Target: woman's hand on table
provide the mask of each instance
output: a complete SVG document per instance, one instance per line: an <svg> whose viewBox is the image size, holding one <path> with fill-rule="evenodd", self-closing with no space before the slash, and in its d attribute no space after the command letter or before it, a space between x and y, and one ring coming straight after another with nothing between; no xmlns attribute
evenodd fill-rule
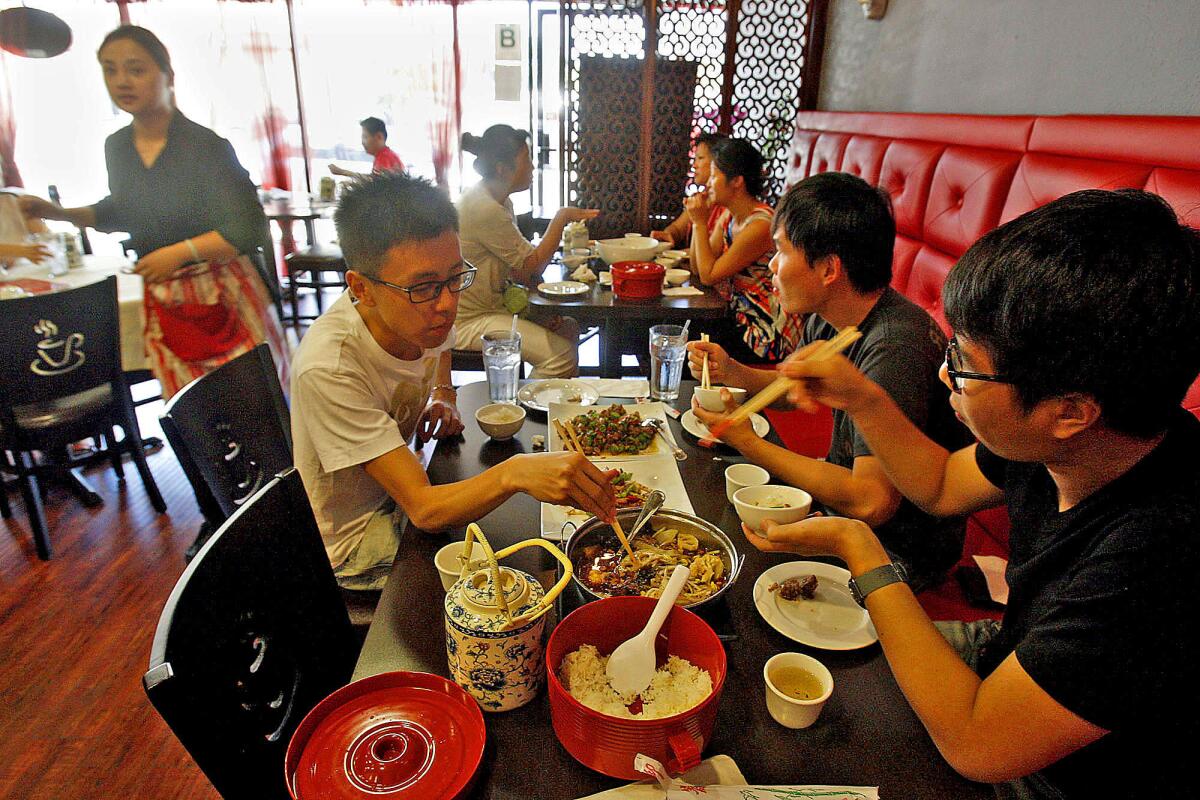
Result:
<svg viewBox="0 0 1200 800"><path fill-rule="evenodd" d="M183 243L176 243L153 251L138 260L134 267L134 272L142 277L146 282L155 283L166 281L174 277L176 272L189 260L190 252ZM177 252L183 250L187 255Z"/></svg>
<svg viewBox="0 0 1200 800"><path fill-rule="evenodd" d="M453 399L447 398L434 398L423 411L417 423L416 434L420 442L425 443L432 439L445 439L459 434L463 431L464 427L460 414Z"/></svg>
<svg viewBox="0 0 1200 800"><path fill-rule="evenodd" d="M610 523L615 517L615 493L610 482L619 474L619 470L600 470L583 455L575 452L521 454L507 460L512 487L544 502L573 506Z"/></svg>
<svg viewBox="0 0 1200 800"><path fill-rule="evenodd" d="M758 441L760 437L754 432L751 417L730 424L719 436L709 433L715 438L740 451L744 445ZM729 392L722 387L721 395L726 407L725 413L710 412L704 409L693 395L692 402L692 410L697 419L707 427L711 432L718 422L724 419L737 408L737 403Z"/></svg>

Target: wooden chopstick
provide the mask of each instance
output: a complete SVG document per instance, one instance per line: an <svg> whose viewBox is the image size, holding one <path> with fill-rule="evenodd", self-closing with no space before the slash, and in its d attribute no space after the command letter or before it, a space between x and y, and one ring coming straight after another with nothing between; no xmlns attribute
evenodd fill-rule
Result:
<svg viewBox="0 0 1200 800"><path fill-rule="evenodd" d="M715 424L709 431L715 437L721 436L730 426L747 418L752 414L768 406L784 395L797 382L782 375L727 417ZM862 333L854 326L847 326L834 337L816 348L805 360L820 361L840 353L861 337Z"/></svg>
<svg viewBox="0 0 1200 800"><path fill-rule="evenodd" d="M706 349L703 356L701 386L705 389L711 389L709 370L709 355ZM709 336L706 332L701 335L701 341L706 343L709 342Z"/></svg>
<svg viewBox="0 0 1200 800"><path fill-rule="evenodd" d="M576 434L570 420L564 421L553 419L555 428L563 444L563 449L584 454L583 447ZM639 563L620 524L619 519L614 517L613 528L630 558L632 564L635 569L639 567Z"/></svg>

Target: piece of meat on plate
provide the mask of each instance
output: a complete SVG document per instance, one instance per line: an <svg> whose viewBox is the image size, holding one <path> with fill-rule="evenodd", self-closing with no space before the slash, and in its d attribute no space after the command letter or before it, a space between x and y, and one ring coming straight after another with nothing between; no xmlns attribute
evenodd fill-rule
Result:
<svg viewBox="0 0 1200 800"><path fill-rule="evenodd" d="M778 591L780 597L785 600L812 599L818 586L817 576L809 574L791 577L781 582L772 583L767 589L772 592Z"/></svg>

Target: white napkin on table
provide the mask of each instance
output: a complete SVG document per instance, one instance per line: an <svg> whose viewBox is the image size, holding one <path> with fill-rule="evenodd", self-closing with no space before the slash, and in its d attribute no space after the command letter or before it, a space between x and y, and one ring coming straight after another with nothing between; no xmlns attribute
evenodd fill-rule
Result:
<svg viewBox="0 0 1200 800"><path fill-rule="evenodd" d="M705 293L696 287L688 286L682 286L678 287L663 288L663 295L669 297L700 296Z"/></svg>
<svg viewBox="0 0 1200 800"><path fill-rule="evenodd" d="M597 281L597 275L585 264L581 264L569 275L570 279L590 284Z"/></svg>
<svg viewBox="0 0 1200 800"><path fill-rule="evenodd" d="M592 388L602 397L625 398L640 398L649 396L649 381L643 378L633 379L596 379L576 379Z"/></svg>

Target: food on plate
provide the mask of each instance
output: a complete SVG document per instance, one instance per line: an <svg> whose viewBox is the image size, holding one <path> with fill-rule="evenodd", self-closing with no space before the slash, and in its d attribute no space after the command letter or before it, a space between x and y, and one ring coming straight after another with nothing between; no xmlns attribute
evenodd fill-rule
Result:
<svg viewBox="0 0 1200 800"><path fill-rule="evenodd" d="M634 479L631 473L624 471L620 471L617 477L611 482L616 495L616 504L618 508L638 507L644 504L645 499L651 491L648 487Z"/></svg>
<svg viewBox="0 0 1200 800"><path fill-rule="evenodd" d="M707 671L678 656L670 655L666 664L656 670L649 686L638 695L620 695L610 684L606 675L607 656L601 656L594 645L586 644L564 656L558 671L559 679L571 696L589 708L614 717L637 719L656 719L680 714L693 708L705 700L713 691L712 679Z"/></svg>
<svg viewBox="0 0 1200 800"><path fill-rule="evenodd" d="M638 454L649 447L654 441L654 430L642 426L642 416L636 411L628 412L619 404L614 404L606 408L590 410L573 418L569 423L582 445L584 454L588 456Z"/></svg>
<svg viewBox="0 0 1200 800"><path fill-rule="evenodd" d="M673 528L655 530L652 535L639 534L631 542L639 566L635 568L624 549L615 537L601 543L585 546L576 558L575 574L588 589L602 596L637 595L659 598L675 566L681 564L690 567L690 577L676 602L680 605L689 605L706 599L724 586L728 578L721 548L704 546L694 534L679 531Z"/></svg>
<svg viewBox="0 0 1200 800"><path fill-rule="evenodd" d="M818 577L810 574L791 577L781 582L776 582L767 587L769 592L777 592L780 598L791 601L802 599L813 599L818 585Z"/></svg>
<svg viewBox="0 0 1200 800"><path fill-rule="evenodd" d="M513 406L493 408L479 415L478 419L484 422L495 424L502 424L514 422L523 417L523 412L519 409Z"/></svg>
<svg viewBox="0 0 1200 800"><path fill-rule="evenodd" d="M561 400L565 403L580 403L583 398L581 391L577 387L571 386L570 387L564 388L561 393Z"/></svg>

